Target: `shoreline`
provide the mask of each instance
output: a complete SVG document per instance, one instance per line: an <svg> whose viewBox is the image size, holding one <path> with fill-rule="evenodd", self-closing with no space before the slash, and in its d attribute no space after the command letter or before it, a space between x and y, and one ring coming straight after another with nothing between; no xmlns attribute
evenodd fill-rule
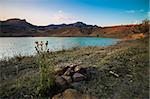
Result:
<svg viewBox="0 0 150 99"><path fill-rule="evenodd" d="M72 88L79 90L79 92L90 94L97 97L101 97L106 98L110 97L115 94L118 94L117 98L122 97L132 98L135 97L148 97L148 93L147 95L148 90L146 88L148 84L148 61L147 57L148 49L147 45L148 43L148 38L143 38L143 39L127 41L122 41L115 45L106 47L91 47L77 48L70 50L66 50L55 52L53 52L48 55L48 59L52 60L56 67L57 66L64 66L72 64L81 63L79 66L86 68L96 68L96 70L90 69L89 74L91 71L90 78L88 81L79 82L79 85L72 85L71 89ZM1 72L2 76L0 80L2 84L1 87L3 90L0 94L1 97L12 97L24 97L19 93L18 92L17 94L17 90L24 93L24 94L28 95L28 98L31 98L31 96L35 97L32 90L22 89L23 87L28 88L32 86L34 90L35 89L34 84L28 85L25 84L30 83L35 80L35 81L39 79L37 73L38 75L39 70L38 69L35 56L28 56L26 57L19 57L13 58L7 61L3 60L4 61L0 61L0 66L2 70ZM17 89L16 81L17 80L19 80L20 84L20 89ZM135 94L134 92L130 92L129 86L132 90L140 92L138 93L140 94ZM115 73L120 76L119 77L114 76L110 73ZM29 80L31 75L36 77L36 79L33 78ZM106 86L110 90L105 90ZM140 89L144 90L144 93L139 90ZM55 91L56 93L52 95L52 96L56 95L57 91ZM142 78L139 78L139 73ZM143 84L140 87L139 84ZM87 87L87 90L83 89ZM126 94L122 92L126 92L128 94ZM50 92L48 96L49 98L50 96ZM16 67L17 69L18 67L17 72L16 71ZM118 93L118 90L122 90L120 91ZM143 71L139 71L137 70L142 70ZM128 86L129 87L124 87L124 86ZM16 86L16 87L12 87L12 86ZM12 91L12 90L16 90L16 91ZM138 86L138 89L134 89L137 88ZM123 90L126 89L126 91ZM28 80L26 81L27 78ZM113 90L112 88L113 85ZM120 88L122 87L123 89ZM10 89L13 88L15 89ZM108 94L103 94L106 93Z"/></svg>
<svg viewBox="0 0 150 99"><path fill-rule="evenodd" d="M23 52L21 52L15 48L14 48L14 46L10 47L13 49L13 48L15 49L13 50L17 52L13 54L8 54L10 55L7 54L8 52L12 53L14 52L10 50L7 50L7 49L6 45L7 47L7 43L10 44L8 45L12 44L13 46L13 43L9 43L7 42L3 44L4 46L3 50L4 49L6 50L9 52L3 51L5 52L2 51L1 53L2 53L0 57L0 59L8 59L12 57L18 56L22 55L20 56L26 56L35 55L34 51L35 52L36 52L34 48L34 42L37 41L43 40L44 41L49 41L49 42L53 41L52 45L51 43L52 46L54 42L55 45L55 42L62 43L58 40L60 39L64 39L68 42L78 43L79 45L75 45L74 44L72 48L72 44L71 47L67 48L67 46L70 46L65 44L66 43L61 44L63 45L57 46L57 44L55 49L51 48L51 46L48 47L50 48L52 52L54 51L69 50L70 50L77 47L84 47L89 46L93 47L92 46L93 43L92 42L90 41L85 41L88 40L91 40L95 42L94 40L96 39L96 43L98 43L94 45L96 46L96 45L101 47L106 46L110 46L117 44L117 42L120 42L120 39L108 38L93 37L22 37L25 38L22 40L32 40L29 42L25 43L26 47L25 45L22 49L19 50L23 50L22 51L28 47L27 44L29 43L31 45L33 43L32 51L29 50L29 51L25 53ZM8 40L8 41L12 41L14 42L19 40L19 41L23 38L17 37L19 38L15 38L18 40L14 40L16 39L13 37L8 37L4 38L2 38L2 43L3 41L3 39L6 41L7 41L7 38ZM91 43L90 42L92 43L92 44L88 44L86 44L80 45L83 42L87 43L85 42L87 42ZM87 40L84 41L78 42L77 40L76 42L76 39L82 40L83 38L83 40L86 39ZM101 38L103 42L103 40L104 40L106 44L103 45L101 42ZM16 46L19 45L23 44L21 43L16 43ZM114 44L112 43L111 45L111 40L114 41ZM63 48L60 47L64 45L65 46L64 48L62 47ZM75 40L74 42L74 38L75 38ZM68 40L69 38L69 42ZM110 41L110 45L109 43ZM54 38L54 41L53 40ZM107 41L109 42L106 42Z"/></svg>

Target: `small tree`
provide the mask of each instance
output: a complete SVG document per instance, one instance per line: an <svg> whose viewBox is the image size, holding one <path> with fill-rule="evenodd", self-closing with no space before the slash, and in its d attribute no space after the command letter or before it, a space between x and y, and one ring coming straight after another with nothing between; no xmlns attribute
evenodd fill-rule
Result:
<svg viewBox="0 0 150 99"><path fill-rule="evenodd" d="M148 33L149 31L150 21L148 19L144 19L146 20L143 20L141 25L140 30L142 33Z"/></svg>

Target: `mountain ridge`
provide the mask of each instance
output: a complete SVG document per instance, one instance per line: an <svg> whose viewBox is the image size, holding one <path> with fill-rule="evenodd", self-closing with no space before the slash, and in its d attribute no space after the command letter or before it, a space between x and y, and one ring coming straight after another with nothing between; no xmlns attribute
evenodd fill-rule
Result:
<svg viewBox="0 0 150 99"><path fill-rule="evenodd" d="M96 25L87 25L86 23L80 22L73 23L69 24L57 24L59 25L52 24L44 26L40 26L34 25L28 22L24 19L21 19L16 18L12 19L9 19L4 21L0 21L0 37L44 37L48 36L48 37L52 36L57 37L78 37L82 36L93 37L105 37L118 38L122 38L135 34L142 33L140 29L141 24L122 25L118 26L101 27Z"/></svg>
<svg viewBox="0 0 150 99"><path fill-rule="evenodd" d="M78 21L74 23L66 24L67 23L57 24L51 24L42 26L38 25L34 25L26 21L26 19L12 18L13 19L9 19L2 21L0 19L0 22L5 23L9 23L13 24L18 23L25 23L29 24L33 26L41 27L45 27L58 26L66 26L79 27L99 27L96 25L88 25L85 23Z"/></svg>

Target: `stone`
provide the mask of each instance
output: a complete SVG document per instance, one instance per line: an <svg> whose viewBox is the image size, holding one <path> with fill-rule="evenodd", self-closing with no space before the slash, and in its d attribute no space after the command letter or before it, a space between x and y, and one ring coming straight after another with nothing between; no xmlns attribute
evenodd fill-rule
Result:
<svg viewBox="0 0 150 99"><path fill-rule="evenodd" d="M69 67L73 68L77 66L79 64L71 64Z"/></svg>
<svg viewBox="0 0 150 99"><path fill-rule="evenodd" d="M54 98L51 99L99 99L97 97L86 94L82 94L77 91L78 90L72 89L67 89L62 93L60 93L52 97Z"/></svg>
<svg viewBox="0 0 150 99"><path fill-rule="evenodd" d="M86 94L83 94L81 97L81 99L99 99L97 97Z"/></svg>
<svg viewBox="0 0 150 99"><path fill-rule="evenodd" d="M68 68L64 74L62 75L68 76L72 76L74 72L71 68Z"/></svg>
<svg viewBox="0 0 150 99"><path fill-rule="evenodd" d="M58 94L52 97L52 99L63 99L63 97L61 93Z"/></svg>
<svg viewBox="0 0 150 99"><path fill-rule="evenodd" d="M78 99L82 96L81 95L77 90L73 89L66 89L63 93L56 95L51 99Z"/></svg>
<svg viewBox="0 0 150 99"><path fill-rule="evenodd" d="M56 75L63 75L65 71L66 71L68 67L64 67L56 66L54 69L55 76Z"/></svg>
<svg viewBox="0 0 150 99"><path fill-rule="evenodd" d="M79 66L76 66L74 69L74 71L82 74L86 74L87 72L86 73L86 68L83 68Z"/></svg>
<svg viewBox="0 0 150 99"><path fill-rule="evenodd" d="M72 80L71 76L66 76L62 75L63 78L69 83L73 82L72 81Z"/></svg>
<svg viewBox="0 0 150 99"><path fill-rule="evenodd" d="M79 72L81 69L81 67L80 66L76 66L74 69L75 72Z"/></svg>
<svg viewBox="0 0 150 99"><path fill-rule="evenodd" d="M72 82L70 85L74 88L78 88L82 87L84 82L80 82L82 81L78 82Z"/></svg>
<svg viewBox="0 0 150 99"><path fill-rule="evenodd" d="M80 99L78 98L82 96L81 95L77 90L73 89L66 89L63 93L64 98L67 99Z"/></svg>
<svg viewBox="0 0 150 99"><path fill-rule="evenodd" d="M73 81L77 82L80 81L85 80L86 79L86 75L85 77L84 75L79 73L75 73L73 76Z"/></svg>
<svg viewBox="0 0 150 99"><path fill-rule="evenodd" d="M55 83L61 86L66 86L67 85L67 81L62 77L60 76L56 76Z"/></svg>
<svg viewBox="0 0 150 99"><path fill-rule="evenodd" d="M108 72L116 77L118 77L120 76L116 73L112 71L110 71Z"/></svg>

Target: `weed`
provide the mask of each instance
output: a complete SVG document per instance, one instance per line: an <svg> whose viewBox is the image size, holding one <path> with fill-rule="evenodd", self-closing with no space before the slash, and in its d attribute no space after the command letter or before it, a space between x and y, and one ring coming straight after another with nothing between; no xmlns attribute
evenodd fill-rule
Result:
<svg viewBox="0 0 150 99"><path fill-rule="evenodd" d="M45 95L46 91L51 89L53 87L54 83L53 68L51 60L50 62L48 57L49 53L48 55L49 51L48 46L48 40L45 44L42 40L39 44L39 42L35 42L36 46L35 48L37 52L37 62L39 66L40 76L40 82L38 88L37 86L37 90L36 93L40 96L41 96ZM52 66L49 66L50 65Z"/></svg>

